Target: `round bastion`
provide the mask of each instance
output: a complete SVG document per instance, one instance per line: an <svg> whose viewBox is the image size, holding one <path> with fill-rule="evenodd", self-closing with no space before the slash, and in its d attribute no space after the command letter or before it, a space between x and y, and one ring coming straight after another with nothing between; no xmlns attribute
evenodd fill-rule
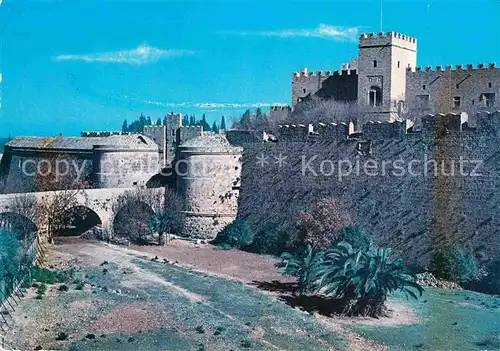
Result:
<svg viewBox="0 0 500 351"><path fill-rule="evenodd" d="M242 148L232 146L224 136L217 134L205 134L189 140L178 147L178 161L176 165L177 179L177 187L179 194L185 198L185 213L184 234L195 238L213 238L228 224L236 218L240 185Z"/></svg>

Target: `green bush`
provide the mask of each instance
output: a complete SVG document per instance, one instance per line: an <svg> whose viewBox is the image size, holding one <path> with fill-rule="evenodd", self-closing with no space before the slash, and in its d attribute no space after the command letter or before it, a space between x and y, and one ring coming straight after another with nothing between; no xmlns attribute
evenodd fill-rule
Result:
<svg viewBox="0 0 500 351"><path fill-rule="evenodd" d="M67 339L68 338L68 334L64 332L59 332L56 337L55 339L59 341L62 341Z"/></svg>
<svg viewBox="0 0 500 351"><path fill-rule="evenodd" d="M356 224L349 224L338 231L336 240L333 246L334 246L338 243L342 242L346 242L350 244L354 250L368 250L371 246L371 241L365 233L363 229L360 225Z"/></svg>
<svg viewBox="0 0 500 351"><path fill-rule="evenodd" d="M38 286L37 290L37 294L40 295L46 294L45 293L47 289L47 286L44 284L40 284L42 285Z"/></svg>
<svg viewBox="0 0 500 351"><path fill-rule="evenodd" d="M248 248L248 252L249 251L262 254L266 254L280 256L285 250L286 252L286 247L289 237L286 231L285 231L275 224L268 224L262 229L257 232L254 236L252 243Z"/></svg>
<svg viewBox="0 0 500 351"><path fill-rule="evenodd" d="M73 278L75 271L73 267L67 270L56 271L37 266L33 266L32 271L32 279L38 282L48 284L65 283L70 282Z"/></svg>
<svg viewBox="0 0 500 351"><path fill-rule="evenodd" d="M500 257L487 265L486 268L487 275L483 277L478 281L473 282L471 288L478 291L483 293L496 295L500 295Z"/></svg>
<svg viewBox="0 0 500 351"><path fill-rule="evenodd" d="M249 245L253 239L253 235L250 227L246 221L240 220L236 220L225 227L222 231L218 233L216 237L212 243L216 245L220 246L224 248L237 248L241 249Z"/></svg>
<svg viewBox="0 0 500 351"><path fill-rule="evenodd" d="M58 289L59 291L66 292L69 290L68 286L64 284L63 284L59 286Z"/></svg>
<svg viewBox="0 0 500 351"><path fill-rule="evenodd" d="M477 274L477 262L472 253L468 252L456 247L450 246L435 249L432 255L432 261L429 270L438 278L459 283L468 282L476 278Z"/></svg>

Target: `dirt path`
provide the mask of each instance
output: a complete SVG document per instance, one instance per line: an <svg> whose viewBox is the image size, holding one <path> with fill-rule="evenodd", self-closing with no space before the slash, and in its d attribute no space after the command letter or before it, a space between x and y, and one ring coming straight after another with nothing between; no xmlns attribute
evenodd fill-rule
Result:
<svg viewBox="0 0 500 351"><path fill-rule="evenodd" d="M290 282L290 279L286 279L277 272L274 266L276 260L270 257L262 256L239 251L227 251L215 249L210 245L196 244L184 241L177 240L164 247L156 247L152 246L142 247L138 246L124 247L104 244L100 242L83 242L78 245L72 244L64 244L59 246L57 251L73 255L79 257L84 264L94 264L104 259L131 270L135 273L133 281L128 282L136 287L142 283L147 282L156 283L167 287L188 298L193 302L201 303L213 308L210 304L206 302L206 298L167 281L150 271L139 268L131 261L139 256L149 255L151 257L157 256L160 261L167 260L183 267L210 275L243 282L255 288L255 282L267 282L278 281L283 283ZM394 317L376 320L368 318L364 319L334 318L316 315L317 321L350 340L350 350L385 350L386 347L364 338L345 327L353 323L390 325L399 324L411 324L417 322L418 318L407 306L400 304L390 304L388 308L395 310ZM278 293L266 291L264 292L278 300ZM231 316L217 309L217 313L221 313L234 320ZM269 346L279 349L271 343Z"/></svg>

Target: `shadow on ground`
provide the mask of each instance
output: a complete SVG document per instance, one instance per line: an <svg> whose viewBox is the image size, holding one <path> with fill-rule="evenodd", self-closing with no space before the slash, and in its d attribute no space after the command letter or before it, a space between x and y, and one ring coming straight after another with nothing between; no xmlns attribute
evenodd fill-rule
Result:
<svg viewBox="0 0 500 351"><path fill-rule="evenodd" d="M346 304L344 300L320 296L314 296L300 295L299 292L298 285L293 282L282 282L275 280L270 282L253 281L252 285L256 286L259 289L267 291L274 292L279 294L278 299L284 302L288 305L294 308L298 308L311 314L317 313L325 316L342 315L345 310Z"/></svg>

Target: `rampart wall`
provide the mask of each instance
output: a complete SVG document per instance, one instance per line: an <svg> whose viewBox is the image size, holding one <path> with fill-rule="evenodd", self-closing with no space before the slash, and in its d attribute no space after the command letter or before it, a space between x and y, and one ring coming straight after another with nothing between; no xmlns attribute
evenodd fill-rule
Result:
<svg viewBox="0 0 500 351"><path fill-rule="evenodd" d="M469 127L463 115L437 115L424 117L421 131L414 131L404 123L370 123L364 126L363 133L351 134L347 125L288 126L277 143L249 143L244 145L243 162L238 217L248 220L255 231L270 222L290 226L300 211L307 210L321 198L332 196L340 199L349 210L354 220L363 225L376 244L391 247L413 265L424 266L428 263L432 246L436 244L454 243L473 250L478 257L484 260L500 254L500 178L500 112L480 116L476 129Z"/></svg>

